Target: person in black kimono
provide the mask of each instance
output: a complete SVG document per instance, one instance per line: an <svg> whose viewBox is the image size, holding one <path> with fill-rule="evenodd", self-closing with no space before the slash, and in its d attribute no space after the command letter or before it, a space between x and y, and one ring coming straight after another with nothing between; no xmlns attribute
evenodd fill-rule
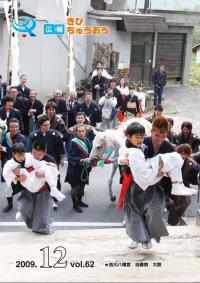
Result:
<svg viewBox="0 0 200 283"><path fill-rule="evenodd" d="M71 195L73 203L73 209L79 213L83 212L82 207L88 207L88 205L81 200L84 194L84 189L85 185L89 183L89 173L91 169L88 164L83 162L86 162L89 157L92 147L91 142L85 137L86 131L84 125L78 125L76 129L76 138L72 139L70 143L68 155L68 165L67 174L64 182L68 182L71 186L72 192L71 190Z"/></svg>
<svg viewBox="0 0 200 283"><path fill-rule="evenodd" d="M181 156L184 161L183 168L182 166L183 181L186 187L187 185L187 188L190 184L195 185L197 185L197 176L200 170L200 166L195 160L191 158L192 150L190 145L188 144L183 144L176 147L176 150Z"/></svg>
<svg viewBox="0 0 200 283"><path fill-rule="evenodd" d="M72 92L69 93L69 99L67 105L67 110L68 116L67 127L69 128L75 125L76 124L75 117L76 119L76 115L79 111L79 107L80 109L81 102L77 100L77 93L72 91Z"/></svg>
<svg viewBox="0 0 200 283"><path fill-rule="evenodd" d="M132 248L136 248L137 242L141 242L144 249L150 249L152 245L151 239L154 238L158 242L160 241L160 237L168 235L165 225L163 221L163 216L165 205L165 193L160 182L152 186L149 186L144 192L134 181L134 175L132 183L131 180L126 184L128 188L125 195L124 203L125 219L127 234L131 238L128 247ZM146 137L143 142L144 151L145 159L155 156L160 153L169 153L174 151L173 147L170 143L165 140L166 138L168 125L167 120L163 117L155 118L152 127L152 137ZM121 165L126 164L126 160L121 160L120 163ZM126 145L127 148L132 147L129 141ZM127 178L130 173L131 172L125 171L125 174L127 174ZM123 177L123 183L127 180Z"/></svg>
<svg viewBox="0 0 200 283"><path fill-rule="evenodd" d="M168 220L168 224L174 226L178 225L184 212L188 205L187 198L188 200L188 196L176 196L171 194L172 185L171 180L171 179L167 177L163 177L160 183L161 185L164 189L166 200L166 205L169 212ZM162 131L163 129L165 131L159 132L159 130L155 126L159 120L161 121L166 118L163 117L163 116L159 116L161 117L158 117L153 120L152 129L152 136L150 137L145 138L144 143L147 147L147 148L144 153L146 158L150 158L160 153L169 153L175 151L174 147L171 143L166 140L167 132L163 127Z"/></svg>
<svg viewBox="0 0 200 283"><path fill-rule="evenodd" d="M109 83L109 89L111 89L113 93L113 96L116 97L117 101L116 109L117 107L117 109L121 107L122 107L123 103L123 101L120 90L117 87L117 83L115 79L112 79Z"/></svg>
<svg viewBox="0 0 200 283"><path fill-rule="evenodd" d="M47 154L51 155L54 158L59 170L59 166L63 167L64 165L64 156L65 152L63 143L62 138L63 138L61 134L58 131L50 129L50 123L49 119L46 115L42 115L38 120L39 130L37 130L30 134L28 138L27 147L27 152L31 152L32 150L32 146L34 141L38 140L43 141L47 144ZM58 178L57 188L61 191L60 174Z"/></svg>
<svg viewBox="0 0 200 283"><path fill-rule="evenodd" d="M39 129L30 134L28 138L27 150L30 152L32 151L32 145L35 140L43 140L47 145L47 154L52 155L56 161L57 165L59 165L63 166L64 164L64 149L62 139L62 137L58 131L50 129L50 123L49 119L45 114L38 119Z"/></svg>
<svg viewBox="0 0 200 283"><path fill-rule="evenodd" d="M54 94L54 98L48 100L47 102L53 102L51 101L55 102L57 106L56 113L57 114L61 115L61 117L65 123L66 125L67 117L67 105L65 100L63 99L62 98L62 92L59 90L55 90Z"/></svg>
<svg viewBox="0 0 200 283"><path fill-rule="evenodd" d="M25 98L29 99L30 90L26 85L27 80L27 76L25 75L21 75L20 78L20 83L17 87L18 91L19 91L19 95L24 97Z"/></svg>
<svg viewBox="0 0 200 283"><path fill-rule="evenodd" d="M66 152L68 152L69 147L71 139L74 139L72 138L76 137L76 130L78 125L83 125L85 126L86 134L86 138L88 138L92 144L93 139L94 141L95 133L95 128L90 125L89 124L86 118L86 116L84 112L78 112L76 115L76 124L73 126L67 129L66 134L65 140L65 144Z"/></svg>
<svg viewBox="0 0 200 283"><path fill-rule="evenodd" d="M92 83L92 88L93 100L95 100L95 101L105 95L105 93L107 86L107 80L106 78L102 76L102 68L98 68L97 71L97 75L92 78L91 85ZM99 94L99 97L97 97L97 94Z"/></svg>
<svg viewBox="0 0 200 283"><path fill-rule="evenodd" d="M200 165L200 151L199 151L193 154L191 154L191 158L195 161L198 162L196 163Z"/></svg>
<svg viewBox="0 0 200 283"><path fill-rule="evenodd" d="M174 124L174 120L171 118L167 118L168 122L168 132L167 137L169 141L170 142L175 145L177 137L177 135L172 129L172 128Z"/></svg>
<svg viewBox="0 0 200 283"><path fill-rule="evenodd" d="M99 109L95 101L92 100L92 93L88 92L86 92L84 96L84 101L85 102L81 103L79 110L80 112L84 112L86 115L89 121L91 126L96 127L96 124L101 122L101 114Z"/></svg>
<svg viewBox="0 0 200 283"><path fill-rule="evenodd" d="M35 90L31 90L30 92L29 99L29 108L28 112L29 122L29 128L28 130L29 134L37 129L38 129L38 121L37 121L39 114L40 116L43 112L43 104L40 100L36 99L37 95L37 92Z"/></svg>
<svg viewBox="0 0 200 283"><path fill-rule="evenodd" d="M140 111L138 98L135 94L135 92L134 88L130 88L130 94L125 97L122 108L122 112L126 115L127 119L130 115L131 116L137 117L137 113L141 112Z"/></svg>
<svg viewBox="0 0 200 283"><path fill-rule="evenodd" d="M17 143L21 143L26 144L26 140L25 136L22 135L19 130L19 121L15 118L11 118L8 122L8 130L3 139L0 146L1 158L1 163L2 169L8 160L12 158L12 149L13 145ZM5 183L4 188L5 186L5 192L8 204L7 205L3 210L3 212L9 212L13 207L13 195L15 195L18 191L13 190L10 186L9 188ZM1 180L4 181L4 179Z"/></svg>
<svg viewBox="0 0 200 283"><path fill-rule="evenodd" d="M19 191L20 189L20 194L18 200L18 209L27 227L32 230L32 232L38 233L46 235L51 234L53 231L52 225L53 219L52 210L53 204L53 200L51 196L49 187L47 183L41 188L39 192L35 193L31 193L26 189L18 181L17 185ZM43 160L47 162L56 163L55 159L50 155L46 154L47 148L46 143L38 140L33 143L32 154L35 159L39 160ZM39 173L38 171L37 176L39 178L44 178L43 172Z"/></svg>
<svg viewBox="0 0 200 283"><path fill-rule="evenodd" d="M28 116L29 104L29 100L26 98L22 96L19 96L18 90L17 87L10 87L10 95L14 98L14 102L13 107L19 110L20 113L22 117L24 127L23 132L24 135L28 136Z"/></svg>
<svg viewBox="0 0 200 283"><path fill-rule="evenodd" d="M20 131L24 132L23 131L24 127L23 125L23 122L21 114L18 109L13 108L14 100L12 96L8 96L6 95L4 99L4 107L3 105L0 109L0 119L5 120L7 121L7 125L11 118L15 118L19 121Z"/></svg>
<svg viewBox="0 0 200 283"><path fill-rule="evenodd" d="M192 126L191 122L187 121L184 121L181 126L181 132L177 137L176 141L176 145L178 145L182 144L187 143L191 146L192 150L193 154L194 153L199 151L199 148L200 140L198 136L192 132Z"/></svg>
<svg viewBox="0 0 200 283"><path fill-rule="evenodd" d="M191 158L192 150L190 145L188 144L182 144L178 146L177 145L176 150L181 156L184 161L182 168L182 172L183 180L184 185L188 187L193 187L193 185L197 185L197 181L199 172L200 172L200 166L196 161ZM187 208L190 204L191 203L191 199L188 195L184 200L184 209L183 214ZM186 225L185 221L181 218L180 225Z"/></svg>
<svg viewBox="0 0 200 283"><path fill-rule="evenodd" d="M2 105L2 100L6 94L7 87L7 83L6 82L2 82L2 77L0 74L0 105Z"/></svg>

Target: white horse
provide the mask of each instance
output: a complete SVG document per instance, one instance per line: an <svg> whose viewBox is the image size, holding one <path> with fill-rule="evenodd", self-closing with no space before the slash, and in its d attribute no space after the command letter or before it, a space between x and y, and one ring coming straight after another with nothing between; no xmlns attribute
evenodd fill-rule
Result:
<svg viewBox="0 0 200 283"><path fill-rule="evenodd" d="M103 131L105 132L98 132L94 139L93 144L92 150L90 154L90 158L93 158L102 159L103 155L107 150L108 148L112 147L113 152L112 155L112 159L116 160L117 159L119 155L119 151L120 147L124 144L126 139L125 132L125 131L130 124L134 122L138 122L142 124L145 128L146 135L150 135L151 131L151 123L145 119L143 118L133 118L129 120L128 120L114 129ZM112 171L108 181L108 185L110 200L115 202L116 198L117 197L113 194L112 185L114 176L118 167L118 162L114 162L112 167Z"/></svg>
<svg viewBox="0 0 200 283"><path fill-rule="evenodd" d="M3 141L5 136L5 134L7 130L7 124L6 120L4 120L0 119L0 145Z"/></svg>

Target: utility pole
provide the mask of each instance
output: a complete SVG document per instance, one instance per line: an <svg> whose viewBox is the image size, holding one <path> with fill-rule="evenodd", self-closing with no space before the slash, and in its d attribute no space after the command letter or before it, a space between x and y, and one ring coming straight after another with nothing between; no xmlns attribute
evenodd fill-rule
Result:
<svg viewBox="0 0 200 283"><path fill-rule="evenodd" d="M144 5L144 9L143 13L146 14L149 7L149 3L150 5L149 0L145 0Z"/></svg>
<svg viewBox="0 0 200 283"><path fill-rule="evenodd" d="M134 11L136 14L137 8L137 0L135 0L135 7Z"/></svg>
<svg viewBox="0 0 200 283"><path fill-rule="evenodd" d="M73 54L73 35L72 35L68 33L67 35L68 41L67 58L67 87L66 96L67 100L70 92L70 91L74 90L74 83L75 85L74 76L74 71ZM67 19L69 16L69 18L71 17L72 7L72 0L68 0L68 4Z"/></svg>
<svg viewBox="0 0 200 283"><path fill-rule="evenodd" d="M8 30L8 47L7 68L7 82L8 84L17 85L19 82L19 46L18 33L17 31L13 31L12 26L14 20L17 24L18 22L18 0L12 0L11 2L9 1L4 0L3 2L6 18ZM10 72L12 69L12 80L10 83Z"/></svg>
<svg viewBox="0 0 200 283"><path fill-rule="evenodd" d="M13 15L14 17L13 12L13 10L14 0L12 0L10 9L9 9L8 13L10 14L9 21L8 29L9 37L8 49L7 66L7 82L9 86L10 72L10 64L12 52L11 54L12 37L12 25Z"/></svg>

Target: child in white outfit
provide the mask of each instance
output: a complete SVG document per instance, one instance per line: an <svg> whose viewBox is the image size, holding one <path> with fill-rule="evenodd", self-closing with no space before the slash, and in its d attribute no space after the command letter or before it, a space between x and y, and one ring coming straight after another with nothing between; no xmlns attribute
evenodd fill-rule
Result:
<svg viewBox="0 0 200 283"><path fill-rule="evenodd" d="M10 186L12 182L16 184L18 180L20 180L19 176L23 175L26 176L25 180L20 182L29 192L35 193L39 191L46 182L47 182L50 188L50 195L55 198L59 201L62 201L65 197L57 188L57 178L60 173L59 172L54 164L43 161L36 160L31 153L25 153L25 149L23 144L20 143L13 146L13 158L7 161L3 169L3 176L8 186ZM36 171L43 172L44 174L44 178L38 178L36 175ZM15 175L17 167L19 170L17 176ZM26 168L29 168L32 167L31 173ZM24 168L20 168L23 162L25 168Z"/></svg>
<svg viewBox="0 0 200 283"><path fill-rule="evenodd" d="M123 162L124 158L128 158L130 168L135 182L140 186L142 190L146 190L150 186L154 185L162 179L163 174L167 174L172 180L172 195L192 195L197 193L197 190L195 190L185 187L183 183L182 174L181 168L182 168L184 162L180 155L176 152L162 154L158 154L157 156L145 160L145 157L142 149L144 148L143 139L144 141L145 128L139 123L136 122L131 124L128 128L130 127L134 130L132 135L128 135L128 139L132 146L131 148L127 148L125 145L120 148L118 162L120 165L124 165ZM142 130L143 134L140 134Z"/></svg>

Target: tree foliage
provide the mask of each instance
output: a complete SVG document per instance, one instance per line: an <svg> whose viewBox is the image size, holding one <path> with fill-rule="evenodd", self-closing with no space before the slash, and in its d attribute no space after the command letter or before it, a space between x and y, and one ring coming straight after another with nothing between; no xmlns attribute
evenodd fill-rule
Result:
<svg viewBox="0 0 200 283"><path fill-rule="evenodd" d="M192 41L193 45L198 44L196 43L200 43L200 26L196 26L194 29L193 33L193 37Z"/></svg>

